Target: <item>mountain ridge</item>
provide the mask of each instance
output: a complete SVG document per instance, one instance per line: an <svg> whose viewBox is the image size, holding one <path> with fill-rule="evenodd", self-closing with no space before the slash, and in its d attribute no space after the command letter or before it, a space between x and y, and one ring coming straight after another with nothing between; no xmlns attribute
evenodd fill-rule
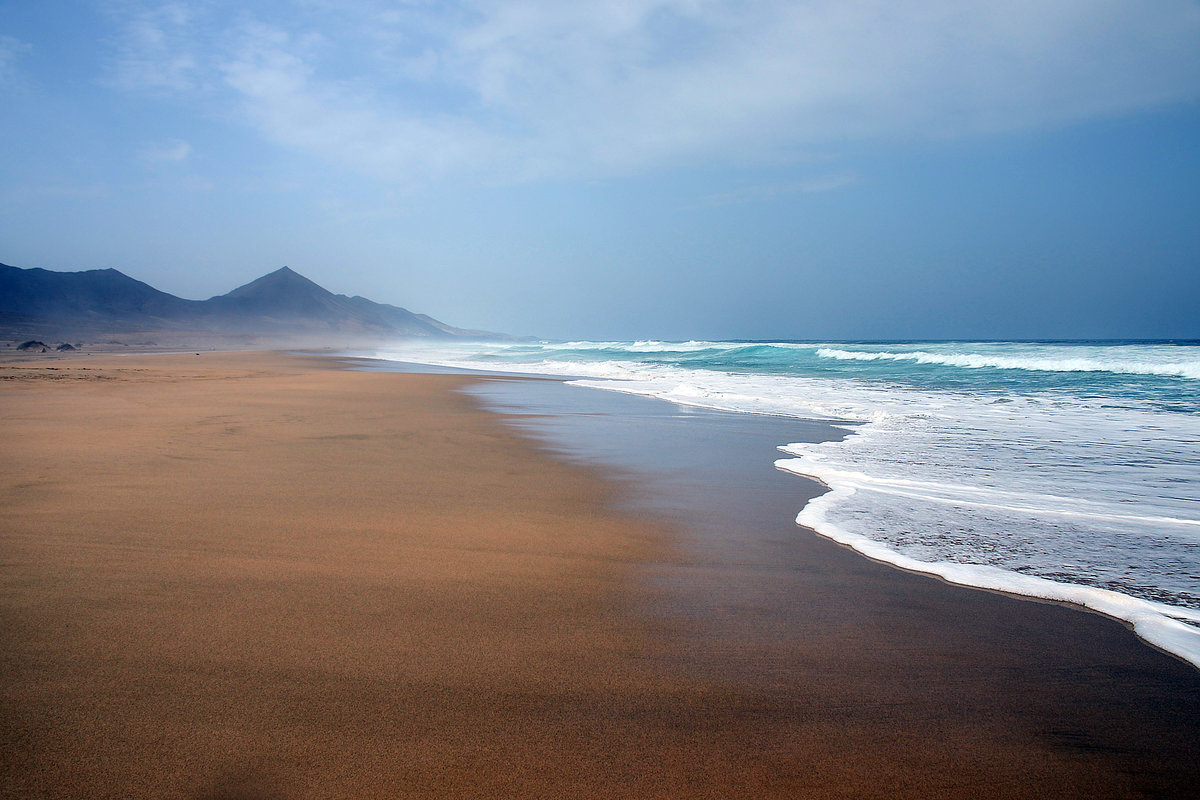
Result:
<svg viewBox="0 0 1200 800"><path fill-rule="evenodd" d="M503 334L458 328L397 306L375 302L364 297L336 294L286 266L207 300L188 300L162 291L112 268L65 272L0 264L0 315L10 329L58 323L98 331L134 328L156 330L271 335L312 335L335 333L363 338L512 338Z"/></svg>

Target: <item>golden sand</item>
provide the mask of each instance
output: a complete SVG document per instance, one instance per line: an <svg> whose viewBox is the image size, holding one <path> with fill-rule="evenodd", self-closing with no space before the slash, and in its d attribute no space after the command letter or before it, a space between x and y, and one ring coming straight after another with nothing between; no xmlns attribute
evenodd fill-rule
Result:
<svg viewBox="0 0 1200 800"><path fill-rule="evenodd" d="M1149 785L1168 793L1195 777L1196 766L1174 752L1146 784L1120 755L1044 735L1048 722L1020 711L1030 699L984 678L985 707L964 707L961 698L1008 629L947 660L944 642L914 637L909 652L881 654L874 632L859 622L818 642L758 641L750 630L728 658L773 658L785 680L759 685L687 666L699 620L672 620L653 611L664 587L646 578L653 565L680 560L669 526L613 511L613 485L587 469L556 463L456 391L466 377L350 372L332 359L261 353L12 360L0 365L0 680L0 796L13 798L924 797L1133 796ZM869 597L871 581L922 581L914 591L967 617L1000 602L1027 609L1046 608L956 589L873 565L822 542L821 559L847 560ZM913 671L937 652L941 688ZM890 623L935 608L879 610ZM1061 675L1064 697L1080 691L1072 675ZM1121 680L1090 676L1116 696ZM814 608L841 601L813 592Z"/></svg>

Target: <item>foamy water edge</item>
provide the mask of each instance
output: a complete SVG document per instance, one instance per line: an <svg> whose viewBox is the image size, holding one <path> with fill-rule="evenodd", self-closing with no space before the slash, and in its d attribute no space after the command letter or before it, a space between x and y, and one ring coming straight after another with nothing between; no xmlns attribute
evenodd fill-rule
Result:
<svg viewBox="0 0 1200 800"><path fill-rule="evenodd" d="M1200 622L1200 612L1150 601L1095 587L1063 583L988 566L945 562L925 562L904 555L882 543L861 535L850 533L826 520L826 509L853 493L854 489L832 487L797 467L798 459L779 459L774 464L780 470L816 481L829 488L828 492L808 502L795 519L797 524L839 544L849 547L867 558L911 572L935 576L955 585L1080 606L1127 623L1142 640L1200 669L1200 631L1181 620Z"/></svg>
<svg viewBox="0 0 1200 800"><path fill-rule="evenodd" d="M1076 605L1125 622L1146 642L1200 669L1200 629L1186 622L1200 623L1200 609L1172 605L1080 583L1066 583L993 566L945 561L925 561L903 554L879 540L845 530L827 519L826 511L856 493L853 482L839 481L836 475L824 475L802 458L776 460L775 467L827 485L831 491L809 502L796 516L796 523L869 558L911 572L930 575L960 586ZM595 363L556 359L543 352L541 359L520 364L521 371L576 378L569 384L663 399L679 404L737 413L769 414L821 420L837 425L840 420L854 419L856 424L850 429L850 439L858 439L882 422L886 414L846 417L845 408L810 405L801 413L789 403L766 402L772 393L729 393L692 385L679 370L617 360ZM1098 366L1109 367L1112 372L1178 374L1180 363L1165 359L1165 363L1119 365L1099 362L1058 364L1059 368L1088 372ZM710 348L713 343L693 342L667 344L649 341L623 345L626 352L683 352ZM486 372L495 371L499 365L458 357L441 357L408 359ZM621 343L578 342L558 346L580 349L622 349ZM1018 365L1015 359L1003 367L1021 370L1038 368L1029 359ZM1164 520L1193 527L1195 520ZM873 357L891 360L892 353L871 353ZM720 347L735 350L746 345L729 343ZM897 360L911 361L917 354L907 353ZM956 365L970 368L984 365L977 363ZM836 359L840 356L825 352L822 357ZM1000 367L995 357L986 366ZM787 444L779 448L789 453Z"/></svg>

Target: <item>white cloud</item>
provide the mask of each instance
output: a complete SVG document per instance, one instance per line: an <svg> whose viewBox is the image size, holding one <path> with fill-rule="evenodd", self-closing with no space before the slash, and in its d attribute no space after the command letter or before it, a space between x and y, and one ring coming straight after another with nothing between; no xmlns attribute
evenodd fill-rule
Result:
<svg viewBox="0 0 1200 800"><path fill-rule="evenodd" d="M120 21L120 31L112 43L112 59L108 78L110 83L123 88L177 92L195 88L203 67L203 55L195 51L204 49L204 43L197 35L194 12L186 2L171 2L146 6L114 0L108 4L108 11Z"/></svg>
<svg viewBox="0 0 1200 800"><path fill-rule="evenodd" d="M958 137L1038 129L1140 110L1200 96L1200 6L1193 0L933 0L899 3L882 0L575 0L462 0L456 3L362 3L351 5L302 0L286 14L251 8L245 13L177 2L128 10L115 64L122 85L187 92L202 84L224 86L226 100L265 138L391 181L425 180L460 171L506 179L624 173L684 164L786 161L814 148L851 139Z"/></svg>
<svg viewBox="0 0 1200 800"><path fill-rule="evenodd" d="M286 146L313 152L384 179L404 180L416 175L429 176L464 169L486 169L485 156L496 154L501 148L497 137L485 133L468 118L445 114L420 116L398 113L387 98L354 82L318 80L313 66L296 52L305 46L296 46L286 33L256 24L243 32L233 56L221 66L222 73L248 119L268 138Z"/></svg>

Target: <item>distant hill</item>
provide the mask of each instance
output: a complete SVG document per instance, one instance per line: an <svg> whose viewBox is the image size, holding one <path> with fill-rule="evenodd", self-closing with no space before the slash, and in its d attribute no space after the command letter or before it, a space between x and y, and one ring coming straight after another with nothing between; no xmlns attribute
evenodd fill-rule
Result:
<svg viewBox="0 0 1200 800"><path fill-rule="evenodd" d="M198 312L203 303L181 299L129 277L114 269L103 269L78 272L57 272L39 268L25 269L0 264L0 312L14 313L43 318L80 318L98 320L135 317L158 318L177 318Z"/></svg>
<svg viewBox="0 0 1200 800"><path fill-rule="evenodd" d="M94 331L129 329L175 331L184 330L224 333L310 336L334 332L359 338L408 337L509 338L502 335L456 328L421 314L363 298L334 294L285 266L226 294L201 301L183 299L156 289L113 269L61 273L40 268L24 269L0 264L0 317L11 330L31 325L68 324L76 330Z"/></svg>

